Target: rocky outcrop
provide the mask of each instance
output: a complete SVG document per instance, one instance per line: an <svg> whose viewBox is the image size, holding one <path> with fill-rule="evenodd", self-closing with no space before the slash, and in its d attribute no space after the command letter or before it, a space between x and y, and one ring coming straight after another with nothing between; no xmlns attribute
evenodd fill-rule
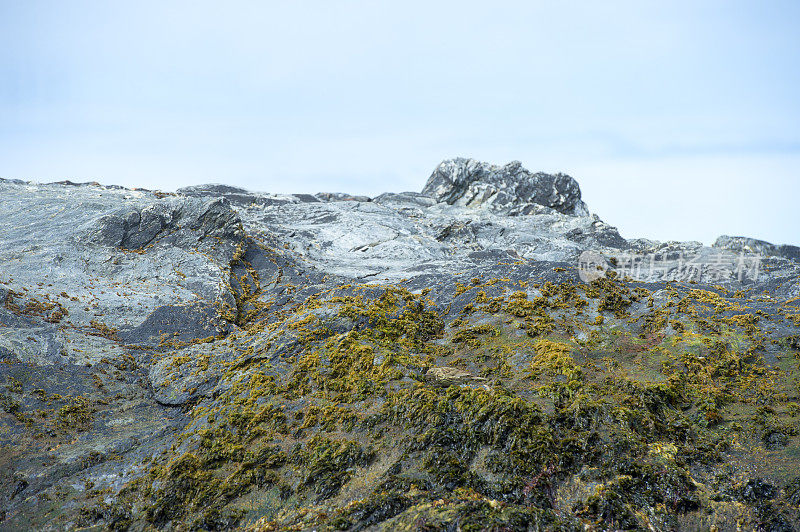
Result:
<svg viewBox="0 0 800 532"><path fill-rule="evenodd" d="M788 258L786 259L800 260L800 247L792 245L777 245L764 241L746 237L721 235L715 242L712 247L737 252L759 253L767 256Z"/></svg>
<svg viewBox="0 0 800 532"><path fill-rule="evenodd" d="M105 245L130 250L140 250L151 244L158 238L165 238L174 233L172 244L182 246L190 246L207 239L224 239L237 244L243 239L244 233L238 216L226 199L204 201L170 198L146 207L140 211L134 208L124 209L102 217L98 222L98 240ZM178 229L184 229L181 233L175 234Z"/></svg>
<svg viewBox="0 0 800 532"><path fill-rule="evenodd" d="M342 193L268 194L222 185L198 185L171 193L76 183L38 184L0 179L0 509L0 529L331 530L725 529L732 526L787 531L800 523L800 484L797 347L800 334L800 263L797 248L738 237L721 237L712 248L697 242L630 241L586 208L576 180L562 174L531 173L516 162L502 166L455 158L441 163L421 192L384 193L373 198ZM759 256L760 275L740 275L721 266L741 252Z"/></svg>
<svg viewBox="0 0 800 532"><path fill-rule="evenodd" d="M520 161L514 161L502 166L477 161L472 159L457 158L442 162L431 175L422 192L437 200L453 205L488 208L493 211L509 215L545 213L555 211L563 214L576 215L585 215L589 212L582 200L579 185L572 177L562 174L533 173L522 167Z"/></svg>
<svg viewBox="0 0 800 532"><path fill-rule="evenodd" d="M351 278L390 281L432 273L456 272L475 266L474 253L498 253L534 260L574 262L585 248L625 249L628 245L615 228L589 213L580 199L580 190L572 178L531 173L515 163L501 167L459 159L442 163L422 192L388 193L372 198L342 194L278 195L233 191L214 185L193 187L188 191L194 196L213 198L222 195L234 205L248 232L276 245L285 245L295 254L310 262L317 270ZM462 186L495 190L477 209L475 201L467 202L455 192ZM464 169L449 177L446 169L460 167Z"/></svg>

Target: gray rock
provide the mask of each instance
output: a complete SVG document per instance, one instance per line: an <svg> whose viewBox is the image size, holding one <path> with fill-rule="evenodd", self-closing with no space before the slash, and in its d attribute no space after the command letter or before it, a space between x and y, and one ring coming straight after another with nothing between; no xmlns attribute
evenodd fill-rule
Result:
<svg viewBox="0 0 800 532"><path fill-rule="evenodd" d="M315 202L320 200L310 195L300 195L272 194L249 191L241 188L217 184L204 184L194 186L181 188L177 190L177 194L190 197L207 198L223 198L229 201L233 205L240 207L272 205L280 205L288 203Z"/></svg>
<svg viewBox="0 0 800 532"><path fill-rule="evenodd" d="M766 256L781 257L796 260L800 260L800 247L792 245L777 245L764 241L746 237L721 235L714 243L712 247L739 252L743 251L762 254Z"/></svg>
<svg viewBox="0 0 800 532"><path fill-rule="evenodd" d="M800 296L800 249L739 237L721 237L712 249L697 242L626 241L617 230L586 210L576 180L562 174L531 173L518 163L496 166L467 159L443 161L421 192L384 193L374 198L340 193L286 195L255 192L223 185L198 185L171 194L86 183L38 184L0 178L0 382L21 382L20 387L7 385L9 405L20 403L28 412L43 408L42 395L92 397L92 421L78 433L65 435L52 450L23 438L19 423L2 426L0 443L17 446L0 467L0 505L14 515L35 515L39 497L57 498L63 486L82 486L87 482L114 491L146 470L142 464L176 442L175 435L189 424L188 410L194 406L209 407L256 369L285 376L309 339L303 325L313 323L315 340L329 339L366 326L366 318L342 318L336 296L362 294L371 299L382 293L381 283L400 285L412 291L430 290L426 297L445 319L453 319L474 301L472 293L455 293L455 282L468 287L473 279L507 279L509 283L577 282L579 256L590 250L610 263L626 254L655 255L666 259L666 270L642 279L662 288L688 255L711 261L718 250L762 252L766 257L762 279L742 284L735 276L713 282L768 290L776 300ZM484 378L450 366L437 366L424 377L441 385L484 386ZM776 337L797 334L789 321L775 331ZM506 288L485 287L489 298L505 294ZM312 308L301 307L312 296L320 304ZM648 312L642 301L631 312ZM590 318L599 313L596 306L585 310ZM655 305L664 304L655 292Z"/></svg>
<svg viewBox="0 0 800 532"><path fill-rule="evenodd" d="M503 166L499 166L481 162L471 159L458 158L443 161L431 175L422 192L448 204L475 207L485 207L494 211L513 215L547 213L541 206L564 214L585 215L589 212L582 201L579 185L571 176L560 174L533 173L522 167L520 161L514 161Z"/></svg>
<svg viewBox="0 0 800 532"><path fill-rule="evenodd" d="M221 373L219 363L221 358L220 351L231 345L222 344L202 343L176 350L156 359L150 366L148 375L153 391L155 400L160 404L170 406L179 406L209 395L218 381Z"/></svg>
<svg viewBox="0 0 800 532"><path fill-rule="evenodd" d="M400 193L385 193L376 197L373 201L382 205L389 206L399 209L408 207L425 208L433 206L436 202L433 198L423 193L409 192L404 192Z"/></svg>
<svg viewBox="0 0 800 532"><path fill-rule="evenodd" d="M180 188L175 192L187 196L201 197L208 196L219 196L223 197L230 194L249 195L250 193L248 190L223 184L201 184L203 185L198 185Z"/></svg>
<svg viewBox="0 0 800 532"><path fill-rule="evenodd" d="M334 201L356 201L367 202L372 200L369 196L359 195L353 195L345 193L338 193L322 192L314 195L318 200L327 202Z"/></svg>
<svg viewBox="0 0 800 532"><path fill-rule="evenodd" d="M177 245L190 246L209 238L227 239L237 243L243 238L243 231L238 216L225 198L208 201L170 198L160 201L141 210L133 209L124 209L112 214L104 216L99 220L97 232L99 242L106 245L131 250L140 250L157 240L174 233L180 229L188 229L190 233L185 232L174 239Z"/></svg>
<svg viewBox="0 0 800 532"><path fill-rule="evenodd" d="M142 323L135 327L123 329L117 332L117 337L125 343L156 348L163 344L182 343L219 336L223 336L231 330L231 324L221 318L217 309L211 305L199 303L180 305L165 305L154 310Z"/></svg>

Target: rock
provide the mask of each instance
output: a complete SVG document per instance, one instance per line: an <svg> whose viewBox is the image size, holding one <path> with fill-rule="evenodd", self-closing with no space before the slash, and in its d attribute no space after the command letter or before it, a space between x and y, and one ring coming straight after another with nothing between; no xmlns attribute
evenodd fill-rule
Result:
<svg viewBox="0 0 800 532"><path fill-rule="evenodd" d="M379 204L392 207L396 209L411 208L425 208L433 206L437 201L425 194L413 192L404 192L402 193L385 193L376 197L373 201Z"/></svg>
<svg viewBox="0 0 800 532"><path fill-rule="evenodd" d="M360 195L353 195L345 193L318 193L313 196L322 201L328 202L337 201L349 201L368 202L372 199L368 196Z"/></svg>
<svg viewBox="0 0 800 532"><path fill-rule="evenodd" d="M342 334L364 324L363 319L358 323L339 315L339 308L334 306L321 306L321 307L289 317L282 325L275 330L267 332L257 332L245 343L245 347L252 348L247 355L241 357L236 361L240 365L257 360L268 360L274 363L279 359L299 355L303 350L310 330L315 330L315 339L323 339Z"/></svg>
<svg viewBox="0 0 800 532"><path fill-rule="evenodd" d="M137 328L155 310L166 305L202 304L213 307L231 297L224 277L237 248L243 243L244 231L237 213L226 200L164 196L156 193L94 186L32 185L0 181L0 193L4 198L4 226L0 233L0 280L22 295L18 305L29 314L39 308L52 308L61 314L59 325L96 329L93 322L112 330Z"/></svg>
<svg viewBox="0 0 800 532"><path fill-rule="evenodd" d="M453 205L488 208L495 212L501 212L507 214L535 214L552 212L551 209L563 214L578 215L585 215L589 213L582 200L579 185L572 177L562 174L533 173L522 167L520 161L514 161L503 166L493 165L476 161L472 159L458 158L443 161L431 175L422 192L437 200Z"/></svg>
<svg viewBox="0 0 800 532"><path fill-rule="evenodd" d="M223 357L219 352L223 346L209 343L201 343L173 351L156 360L150 367L148 375L154 394L154 398L159 404L171 406L179 406L196 400L200 397L209 395L213 388L219 380L221 372L218 364Z"/></svg>
<svg viewBox="0 0 800 532"><path fill-rule="evenodd" d="M175 240L175 244L189 247L209 238L226 239L238 243L243 237L242 227L238 216L225 199L218 199L209 201L170 199L162 200L141 210L131 209L124 209L116 213L102 217L98 223L99 227L96 231L102 244L129 250L140 250L153 243L156 239L173 235L180 229L190 231L179 235Z"/></svg>
<svg viewBox="0 0 800 532"><path fill-rule="evenodd" d="M204 184L177 189L177 194L189 197L208 198L224 198L231 204L241 208L269 205L280 205L290 203L304 203L321 201L313 196L306 194L295 195L262 193L249 191L241 188L217 184Z"/></svg>
<svg viewBox="0 0 800 532"><path fill-rule="evenodd" d="M800 476L796 476L788 483L785 490L787 497L787 501L791 504L796 506L800 506Z"/></svg>
<svg viewBox="0 0 800 532"><path fill-rule="evenodd" d="M229 529L262 523L265 529L319 528L378 529L400 524L447 529L657 528L671 531L692 520L699 505L735 498L746 512L784 501L772 478L742 486L741 452L722 455L717 451L739 425L755 437L737 439L737 445L756 445L762 459L796 461L789 451L797 446L796 406L775 404L797 377L791 358L798 346L800 270L795 247L724 236L711 248L698 243L624 239L615 228L587 211L575 180L562 174L531 173L516 163L500 166L457 158L437 167L423 192L384 193L373 198L341 193L269 194L211 183L168 193L84 183L40 184L0 179L0 493L0 529ZM710 261L721 251L762 251L764 274L757 280L700 276L690 284L668 278L690 256ZM611 271L632 254L664 257L666 272L630 283L601 277L580 285L580 256ZM721 400L732 408L760 413L727 423ZM797 501L796 483L786 487L786 501ZM584 486L574 491L563 482L581 477ZM719 460L736 475L717 476ZM669 454L641 453L647 448L669 449Z"/></svg>
<svg viewBox="0 0 800 532"><path fill-rule="evenodd" d="M777 495L777 489L773 485L761 478L754 478L749 480L740 490L740 498L745 501L754 502L772 499Z"/></svg>
<svg viewBox="0 0 800 532"><path fill-rule="evenodd" d="M787 258L800 261L800 247L791 245L777 245L764 241L746 237L721 235L723 236L718 237L712 247L722 249L738 252L758 253L766 256Z"/></svg>
<svg viewBox="0 0 800 532"><path fill-rule="evenodd" d="M218 310L214 305L195 303L182 305L166 305L156 309L140 324L135 327L121 329L115 335L125 343L157 348L165 344L182 343L224 336L231 330L231 324L220 317Z"/></svg>
<svg viewBox="0 0 800 532"><path fill-rule="evenodd" d="M478 251L513 250L523 259L575 262L582 250L589 248L618 248L628 245L616 230L593 216L572 216L553 211L535 216L508 216L488 210L437 203L427 195L414 193L378 195L372 202L347 201L319 203L294 203L239 210L247 231L280 247L285 246L295 254L310 262L319 271L350 278L390 281L413 277L433 270L444 274L461 271L475 264L468 254Z"/></svg>
<svg viewBox="0 0 800 532"><path fill-rule="evenodd" d="M223 197L230 195L250 195L249 191L245 189L222 184L201 184L203 185L198 185L180 188L176 192L183 195L193 197L218 196Z"/></svg>

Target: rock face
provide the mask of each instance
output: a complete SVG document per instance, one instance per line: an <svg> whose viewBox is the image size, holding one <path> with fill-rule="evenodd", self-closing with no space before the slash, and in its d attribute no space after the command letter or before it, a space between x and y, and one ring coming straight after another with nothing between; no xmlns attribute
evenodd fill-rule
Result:
<svg viewBox="0 0 800 532"><path fill-rule="evenodd" d="M141 250L158 238L171 234L176 236L173 245L187 247L204 240L219 239L230 241L235 244L242 240L243 232L238 216L225 199L205 202L184 199L176 201L161 201L143 209L129 208L104 216L99 222L97 240L106 245L127 250ZM182 228L189 231L179 232Z"/></svg>
<svg viewBox="0 0 800 532"><path fill-rule="evenodd" d="M563 214L585 215L589 212L582 201L579 185L572 177L562 174L533 173L522 167L520 161L514 161L502 166L477 161L472 159L457 158L444 161L438 166L429 179L422 192L437 200L453 205L488 208L493 211L510 215L549 212L556 211Z"/></svg>
<svg viewBox="0 0 800 532"><path fill-rule="evenodd" d="M567 175L532 173L516 162L501 166L455 158L438 166L421 192L386 193L373 198L342 193L267 194L221 185L200 185L169 193L70 183L36 184L0 179L0 529L271 530L333 530L736 529L790 530L800 524L800 419L799 415L800 261L799 249L741 237L721 237L712 248L697 242L630 241L586 209L577 182ZM755 256L759 260L742 272L734 267Z"/></svg>

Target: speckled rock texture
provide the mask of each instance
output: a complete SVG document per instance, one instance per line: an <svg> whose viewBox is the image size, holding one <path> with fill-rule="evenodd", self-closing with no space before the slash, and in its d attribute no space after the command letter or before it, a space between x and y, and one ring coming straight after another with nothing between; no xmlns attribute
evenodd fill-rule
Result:
<svg viewBox="0 0 800 532"><path fill-rule="evenodd" d="M538 213L554 211L564 214L585 215L589 212L581 199L581 193L578 183L570 176L562 174L533 173L522 167L520 161L514 161L503 166L499 166L464 158L443 161L436 169L421 192L437 200L453 205L487 208L495 212L511 215Z"/></svg>
<svg viewBox="0 0 800 532"><path fill-rule="evenodd" d="M797 529L800 498L800 248L723 235L715 244L629 240L588 210L575 178L527 171L517 161L500 166L461 158L441 162L421 192L386 193L373 198L343 193L268 194L222 185L197 185L172 193L68 182L45 184L0 179L0 530L130 529L135 530L600 530ZM758 253L759 263L742 275L721 263ZM585 262L600 273L583 283Z"/></svg>

